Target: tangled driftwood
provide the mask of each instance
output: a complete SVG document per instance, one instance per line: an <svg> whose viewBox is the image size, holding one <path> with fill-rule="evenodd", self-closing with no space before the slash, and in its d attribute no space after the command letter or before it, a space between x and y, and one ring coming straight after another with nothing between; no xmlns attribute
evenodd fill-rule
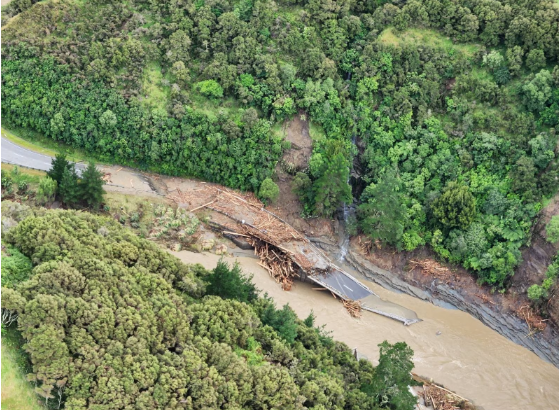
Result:
<svg viewBox="0 0 559 410"><path fill-rule="evenodd" d="M283 290L290 290L292 286L295 277L299 276L290 257L286 255L284 251L264 241L250 237L246 239L254 247L255 253L260 259L259 265L265 268L277 283L281 284Z"/></svg>

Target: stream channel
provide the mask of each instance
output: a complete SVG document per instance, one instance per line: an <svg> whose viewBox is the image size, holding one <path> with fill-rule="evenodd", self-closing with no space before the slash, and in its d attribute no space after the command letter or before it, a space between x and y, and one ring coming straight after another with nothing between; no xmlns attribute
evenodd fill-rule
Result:
<svg viewBox="0 0 559 410"><path fill-rule="evenodd" d="M378 344L385 340L392 342L404 341L414 349L415 372L422 376L431 378L470 400L485 410L523 410L534 409L549 410L559 408L559 369L544 361L528 350L510 341L468 314L458 310L439 307L405 294L393 292L367 280L360 274L349 269L347 270L383 299L415 311L423 321L409 326L388 318L365 311L360 319L351 318L343 306L326 292L313 291L310 283L295 282L292 291L283 291L258 263L250 251L233 250L235 257L224 258L230 263L238 261L246 274L254 274L253 281L262 294L266 292L273 298L278 306L288 303L302 319L314 310L317 326L324 325L334 338L357 350L375 363L378 359ZM212 270L220 257L212 253L170 252L186 263L199 263Z"/></svg>

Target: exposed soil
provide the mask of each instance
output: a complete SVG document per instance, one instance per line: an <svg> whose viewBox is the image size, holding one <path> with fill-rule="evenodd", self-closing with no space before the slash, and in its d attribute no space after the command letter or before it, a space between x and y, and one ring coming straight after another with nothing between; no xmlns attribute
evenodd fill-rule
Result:
<svg viewBox="0 0 559 410"><path fill-rule="evenodd" d="M282 218L290 224L296 229L308 236L314 236L331 235L334 233L330 224L316 218L303 219L301 216L303 208L298 198L292 191L292 181L295 174L306 169L312 152L312 141L309 131L309 124L307 120L302 120L301 117L305 113L301 112L289 122L286 122L284 126L286 138L291 144L291 148L286 150L282 158L276 167L275 172L277 178L276 183L279 185L280 193L278 200L270 206L271 210L275 213L281 213Z"/></svg>

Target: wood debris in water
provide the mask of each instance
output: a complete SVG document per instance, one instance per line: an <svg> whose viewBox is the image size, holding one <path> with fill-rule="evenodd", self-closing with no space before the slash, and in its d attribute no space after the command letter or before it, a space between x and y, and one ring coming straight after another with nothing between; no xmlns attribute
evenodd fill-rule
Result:
<svg viewBox="0 0 559 410"><path fill-rule="evenodd" d="M359 318L361 317L362 307L360 302L359 301L347 300L342 300L342 303L351 316L355 318Z"/></svg>
<svg viewBox="0 0 559 410"><path fill-rule="evenodd" d="M289 291L292 286L294 278L299 275L296 271L295 267L289 256L288 256L281 250L268 243L255 238L249 238L248 241L254 248L255 254L259 256L260 260L259 265L266 269L274 280L281 285L283 290Z"/></svg>
<svg viewBox="0 0 559 410"><path fill-rule="evenodd" d="M423 389L418 393L423 399L426 406L430 406L435 410L474 410L475 406L470 401L447 389L434 383L427 382L423 381Z"/></svg>

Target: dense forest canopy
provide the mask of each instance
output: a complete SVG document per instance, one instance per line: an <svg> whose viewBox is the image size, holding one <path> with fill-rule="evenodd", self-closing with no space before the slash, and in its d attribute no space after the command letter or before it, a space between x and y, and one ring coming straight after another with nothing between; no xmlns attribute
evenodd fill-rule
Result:
<svg viewBox="0 0 559 410"><path fill-rule="evenodd" d="M331 215L341 204L353 201L348 181L354 158L360 164L360 188L352 193L359 204L357 225L366 234L407 250L430 244L440 256L476 271L480 281L504 287L520 260L519 248L530 240L530 229L544 199L556 193L558 183L557 134L559 123L559 4L553 0L412 0L408 1L256 0L96 1L50 0L34 4L28 0L14 0L3 12L2 116L9 125L29 128L76 147L82 147L104 159L133 164L170 174L195 176L245 190L259 192L262 182L270 177L287 144L283 142L276 125L295 115L306 115L319 130L313 140L313 153L307 169L293 170L294 184L308 214Z"/></svg>
<svg viewBox="0 0 559 410"><path fill-rule="evenodd" d="M185 265L147 240L140 238L111 218L95 216L85 212L54 210L32 210L16 203L2 202L8 256L2 256L2 310L3 326L15 321L26 342L24 349L29 353L33 371L28 377L51 408L82 409L327 409L368 410L380 409L413 410L416 398L407 389L411 383L412 351L405 343L382 344L379 365L374 368L368 360L356 360L348 346L333 340L320 328L315 327L313 314L302 322L288 306L278 310L270 299L259 298L251 282L240 275L238 267L231 268L221 261L211 273L198 265Z"/></svg>

